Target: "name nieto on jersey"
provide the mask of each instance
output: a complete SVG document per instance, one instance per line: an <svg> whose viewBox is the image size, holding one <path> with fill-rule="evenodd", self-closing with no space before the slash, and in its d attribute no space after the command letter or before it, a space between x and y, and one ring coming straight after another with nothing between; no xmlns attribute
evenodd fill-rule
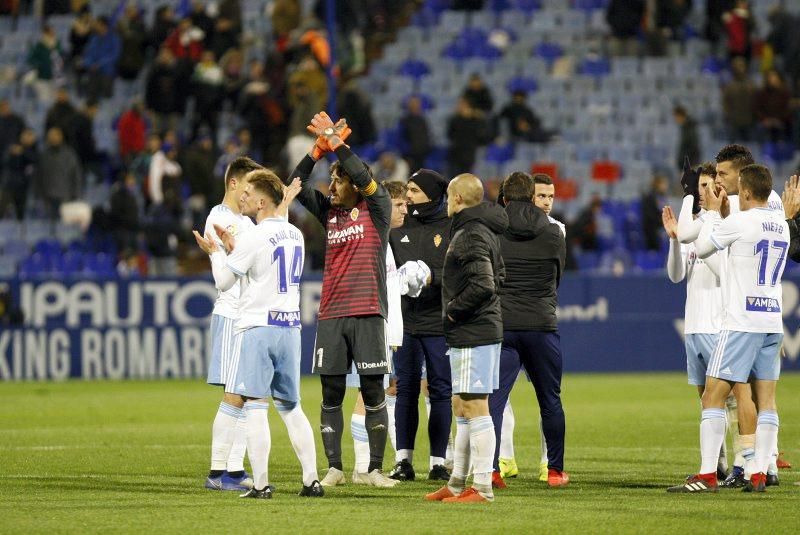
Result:
<svg viewBox="0 0 800 535"><path fill-rule="evenodd" d="M784 226L781 224L774 222L762 222L762 232L774 232L782 235Z"/></svg>

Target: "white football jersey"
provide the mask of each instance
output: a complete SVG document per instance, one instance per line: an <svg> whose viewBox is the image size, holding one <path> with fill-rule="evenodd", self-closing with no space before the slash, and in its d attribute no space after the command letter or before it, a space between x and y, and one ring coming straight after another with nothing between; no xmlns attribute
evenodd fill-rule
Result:
<svg viewBox="0 0 800 535"><path fill-rule="evenodd" d="M782 290L781 281L790 241L789 230L782 211L776 211L769 208L754 208L746 211L734 213L724 220L715 212L710 212L709 220L714 226L709 238L716 249L721 250L728 249L723 281L725 313L722 328L726 330L767 333L783 333L782 313Z"/></svg>
<svg viewBox="0 0 800 535"><path fill-rule="evenodd" d="M244 231L254 226L252 220L247 216L235 213L227 206L222 203L212 208L206 220L204 234L212 237L219 247L223 249L223 244L214 230L215 224L227 229L234 238ZM238 315L240 289L238 281L233 287L226 291L219 291L214 306L213 313L231 319L236 319Z"/></svg>
<svg viewBox="0 0 800 535"><path fill-rule="evenodd" d="M782 215L784 210L781 197L773 190L772 190L768 199L767 208L773 211L780 212ZM740 212L739 199L739 195L729 195L730 209L730 214Z"/></svg>
<svg viewBox="0 0 800 535"><path fill-rule="evenodd" d="M687 290L684 331L685 334L696 334L700 333L713 334L720 332L723 316L723 295L720 279L707 264L712 258L702 259L698 257L694 243L686 245L681 245L681 253L686 272ZM719 261L724 261L723 253L717 252L712 256L720 256Z"/></svg>
<svg viewBox="0 0 800 535"><path fill-rule="evenodd" d="M398 271L391 246L387 244L386 273L388 310L387 323L387 342L390 347L401 347L403 340L403 322L401 306L401 288L400 275Z"/></svg>
<svg viewBox="0 0 800 535"><path fill-rule="evenodd" d="M239 314L236 325L238 331L259 326L299 327L300 282L304 260L304 239L300 230L281 217L263 219L259 224L238 236L234 250L227 256L227 266L240 278L241 290L239 301Z"/></svg>

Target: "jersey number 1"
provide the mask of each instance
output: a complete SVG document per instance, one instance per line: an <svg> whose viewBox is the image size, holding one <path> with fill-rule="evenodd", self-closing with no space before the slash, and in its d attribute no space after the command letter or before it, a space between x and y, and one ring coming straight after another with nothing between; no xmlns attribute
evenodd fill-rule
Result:
<svg viewBox="0 0 800 535"><path fill-rule="evenodd" d="M303 265L303 254L302 247L298 246L294 247L291 262L290 269L287 270L286 252L284 246L278 246L274 251L272 258L273 263L278 262L278 290L280 294L285 294L288 290L288 286L298 286L300 282Z"/></svg>
<svg viewBox="0 0 800 535"><path fill-rule="evenodd" d="M775 286L784 264L787 250L789 243L782 241L777 241L770 242L769 240L763 239L756 244L754 254L760 255L758 274L758 285L762 286L766 285L766 279L767 263L771 247L780 251L780 253L772 272L770 286Z"/></svg>

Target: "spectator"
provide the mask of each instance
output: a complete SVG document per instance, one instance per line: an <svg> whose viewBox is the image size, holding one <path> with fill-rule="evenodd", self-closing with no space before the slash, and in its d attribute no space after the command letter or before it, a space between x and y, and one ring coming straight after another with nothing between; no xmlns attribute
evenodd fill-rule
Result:
<svg viewBox="0 0 800 535"><path fill-rule="evenodd" d="M144 116L141 102L136 101L132 106L121 115L117 124L117 128L119 140L119 153L121 158L126 162L130 161L135 155L144 151L146 142L146 136L147 124Z"/></svg>
<svg viewBox="0 0 800 535"><path fill-rule="evenodd" d="M162 5L157 9L155 13L153 26L150 38L150 44L155 50L159 50L164 44L167 38L173 31L177 25L175 21L175 14L173 8L168 5Z"/></svg>
<svg viewBox="0 0 800 535"><path fill-rule="evenodd" d="M526 102L527 93L523 91L514 91L512 94L512 100L501 111L499 117L500 121L505 121L508 132L512 140L539 143L544 143L550 140L552 133L542 127L540 120Z"/></svg>
<svg viewBox="0 0 800 535"><path fill-rule="evenodd" d="M359 88L354 79L350 79L340 90L337 108L340 116L346 118L349 125L352 129L352 133L348 140L349 144L357 146L374 143L377 139L377 132L372 113L372 106L368 95Z"/></svg>
<svg viewBox="0 0 800 535"><path fill-rule="evenodd" d="M656 0L656 15L655 19L656 25L664 38L674 40L682 39L684 22L691 11L692 5L692 0Z"/></svg>
<svg viewBox="0 0 800 535"><path fill-rule="evenodd" d="M720 42L724 32L724 26L722 20L723 14L729 10L732 4L732 0L706 0L706 6L705 11L706 19L704 27L704 35L711 45L712 56L718 56Z"/></svg>
<svg viewBox="0 0 800 535"><path fill-rule="evenodd" d="M776 56L782 59L783 70L790 80L790 87L797 88L800 81L800 34L797 30L800 25L800 16L789 12L780 5L776 5L770 10L768 18L771 26L767 41L772 47Z"/></svg>
<svg viewBox="0 0 800 535"><path fill-rule="evenodd" d="M203 41L204 35L202 31L192 24L192 20L188 17L180 20L177 27L171 32L164 43L164 47L168 48L172 52L173 56L179 60L188 60L194 63L199 61L203 52Z"/></svg>
<svg viewBox="0 0 800 535"><path fill-rule="evenodd" d="M71 105L69 91L65 88L59 88L56 92L55 102L46 115L45 124L45 129L49 130L52 128L59 128L62 133L70 133L72 126L72 122L77 112L72 103Z"/></svg>
<svg viewBox="0 0 800 535"><path fill-rule="evenodd" d="M153 156L160 150L162 143L161 137L158 134L152 133L147 137L146 150L135 155L130 159L130 163L127 168L129 172L133 173L136 177L140 190L145 199L148 195L149 182L148 177Z"/></svg>
<svg viewBox="0 0 800 535"><path fill-rule="evenodd" d="M218 16L215 24L212 48L216 57L222 57L230 48L238 48L239 44L240 35L242 31L241 6L239 0L223 0L219 1Z"/></svg>
<svg viewBox="0 0 800 535"><path fill-rule="evenodd" d="M183 168L188 181L191 195L196 198L193 203L200 205L209 210L223 194L223 181L214 179L214 168L216 160L212 138L207 134L201 134L196 142L186 151Z"/></svg>
<svg viewBox="0 0 800 535"><path fill-rule="evenodd" d="M279 51L284 52L288 46L290 34L300 26L301 8L299 0L276 0L273 5L271 16L273 33L275 37L276 45Z"/></svg>
<svg viewBox="0 0 800 535"><path fill-rule="evenodd" d="M598 219L600 218L602 207L602 201L599 196L595 195L591 200L588 206L580 212L571 228L572 239L575 245L579 247L581 251L598 251Z"/></svg>
<svg viewBox="0 0 800 535"><path fill-rule="evenodd" d="M113 186L110 198L110 211L108 215L108 224L121 258L129 258L138 248L138 242L137 235L140 229L141 196L137 188L137 179L133 173L124 173L123 177Z"/></svg>
<svg viewBox="0 0 800 535"><path fill-rule="evenodd" d="M78 157L73 149L65 143L64 135L61 129L57 127L48 128L46 139L47 144L39 156L39 166L35 186L38 195L45 203L49 216L53 221L58 219L61 204L78 198L82 177L82 173Z"/></svg>
<svg viewBox="0 0 800 535"><path fill-rule="evenodd" d="M166 190L164 194L163 202L155 203L149 207L145 229L145 233L147 248L150 255L150 261L148 273L153 276L168 277L177 275L177 248L178 242L177 233L180 227L181 210L178 196L174 190Z"/></svg>
<svg viewBox="0 0 800 535"><path fill-rule="evenodd" d="M786 140L789 136L791 124L791 113L790 106L791 94L786 87L782 77L776 69L770 69L764 75L764 85L757 92L755 98L755 111L759 124L762 136L771 141L779 141Z"/></svg>
<svg viewBox="0 0 800 535"><path fill-rule="evenodd" d="M7 99L0 99L0 156L4 154L9 146L16 143L20 139L20 135L25 127L25 122L20 116L12 112L9 103ZM2 171L2 165L0 165L0 171Z"/></svg>
<svg viewBox="0 0 800 535"><path fill-rule="evenodd" d="M493 108L493 98L491 92L479 74L473 73L469 78L467 86L462 95L469 103L472 108L480 111L487 115L491 113Z"/></svg>
<svg viewBox="0 0 800 535"><path fill-rule="evenodd" d="M243 77L244 57L241 50L237 49L229 49L220 60L219 63L223 73L223 98L228 100L235 105L238 101L241 90L245 83Z"/></svg>
<svg viewBox="0 0 800 535"><path fill-rule="evenodd" d="M121 39L121 52L118 67L120 77L124 80L135 80L138 76L145 64L145 56L147 45L147 31L135 3L130 3L126 6L124 15L117 24L117 30Z"/></svg>
<svg viewBox="0 0 800 535"><path fill-rule="evenodd" d="M78 74L83 72L80 60L83 56L84 50L92 34L93 30L94 22L88 5L84 5L72 23L69 36L70 46L69 60Z"/></svg>
<svg viewBox="0 0 800 535"><path fill-rule="evenodd" d="M668 189L668 185L666 177L658 175L653 178L651 191L644 195L641 200L641 207L642 227L645 245L646 250L660 250L662 245L662 207L666 205L666 196ZM698 159L692 162L697 163Z"/></svg>
<svg viewBox="0 0 800 535"><path fill-rule="evenodd" d="M723 21L725 28L727 38L729 59L739 56L744 57L749 64L752 51L751 37L754 30L754 25L747 0L736 0L734 8L723 14Z"/></svg>
<svg viewBox="0 0 800 535"><path fill-rule="evenodd" d="M51 26L44 25L41 38L30 49L27 59L27 63L32 69L26 78L34 85L38 100L49 104L53 99L56 84L63 79L63 61L62 52L58 38Z"/></svg>
<svg viewBox="0 0 800 535"><path fill-rule="evenodd" d="M89 40L83 55L83 67L87 70L86 88L87 100L98 100L102 97L107 98L113 95L113 81L116 75L116 67L121 51L121 42L119 37L109 26L109 18L100 16L95 22L95 33Z"/></svg>
<svg viewBox="0 0 800 535"><path fill-rule="evenodd" d="M244 120L250 132L254 146L263 156L272 159L274 154L279 151L271 150L271 146L283 147L285 135L286 112L281 104L273 94L269 83L264 78L264 67L259 61L251 61L249 69L249 77L241 91L237 108L239 114ZM306 126L313 115L322 108L317 107L316 111L305 119ZM294 103L299 106L299 101Z"/></svg>
<svg viewBox="0 0 800 535"><path fill-rule="evenodd" d="M751 132L755 125L755 117L754 113L756 89L753 83L748 76L746 59L738 57L731 62L732 78L722 89L722 107L728 131L728 137L730 142L751 140Z"/></svg>
<svg viewBox="0 0 800 535"><path fill-rule="evenodd" d="M217 160L214 166L214 173L217 178L217 181L224 184L225 171L230 163L238 157L242 155L239 149L238 143L235 138L230 138L225 142L222 153Z"/></svg>
<svg viewBox="0 0 800 535"><path fill-rule="evenodd" d="M306 88L315 94L315 103L316 101L322 110L327 106L328 98L328 83L326 75L310 55L304 55L298 64L295 71L290 75L288 80L289 104L292 105L293 94L292 96L293 87L301 84Z"/></svg>
<svg viewBox="0 0 800 535"><path fill-rule="evenodd" d="M638 38L645 12L646 0L610 0L606 13L606 20L610 27L612 36L610 47L611 54L617 56L633 56L638 54Z"/></svg>
<svg viewBox="0 0 800 535"><path fill-rule="evenodd" d="M146 84L145 95L145 105L154 112L154 130L172 128L177 125L179 108L177 101L179 97L177 90L179 75L173 54L169 48L162 47L159 51L155 64L151 67Z"/></svg>
<svg viewBox="0 0 800 535"><path fill-rule="evenodd" d="M9 203L13 203L16 217L20 222L24 219L30 185L35 179L37 171L38 155L35 131L26 128L21 131L18 142L12 143L4 153L4 159L0 176L0 218L5 217Z"/></svg>
<svg viewBox="0 0 800 535"><path fill-rule="evenodd" d="M394 181L407 182L410 175L408 164L403 159L398 157L394 152L388 151L384 151L380 155L377 163L373 166L375 179L379 182L384 181Z"/></svg>
<svg viewBox="0 0 800 535"><path fill-rule="evenodd" d="M90 172L95 178L97 182L103 181L104 177L102 169L101 155L97 150L94 134L94 122L98 109L97 103L92 101L88 101L81 112L77 113L73 121L73 125L71 133L69 137L70 143L75 150L85 174Z"/></svg>
<svg viewBox="0 0 800 535"><path fill-rule="evenodd" d="M678 150L676 156L676 164L678 169L682 168L684 159L687 155L693 164L700 162L700 156L701 152L700 147L698 129L696 121L691 117L683 106L678 105L674 107L673 112L674 119L680 130Z"/></svg>
<svg viewBox="0 0 800 535"><path fill-rule="evenodd" d="M400 119L400 133L405 151L403 155L407 160L412 170L415 171L425 167L425 161L431 150L431 143L429 127L427 120L424 114L421 100L418 97L414 96L408 99L405 115Z"/></svg>
<svg viewBox="0 0 800 535"><path fill-rule="evenodd" d="M174 144L167 142L166 137L160 148L152 156L147 177L148 181L147 190L147 196L152 204L159 204L163 203L168 191L175 191L176 198L173 201L177 202L180 191L180 179L182 170L179 164L175 161L177 156L177 148Z"/></svg>
<svg viewBox="0 0 800 535"><path fill-rule="evenodd" d="M207 50L202 53L201 60L195 67L192 78L193 86L193 93L195 97L196 105L194 125L195 136L200 126L205 125L215 136L217 129L217 120L218 112L222 99L222 88L224 80L223 71L216 62L213 51Z"/></svg>
<svg viewBox="0 0 800 535"><path fill-rule="evenodd" d="M451 178L461 173L466 173L470 172L475 162L475 155L478 147L485 144L490 138L490 129L482 113L472 107L466 98L462 97L458 101L455 113L448 118L447 133L449 144L447 155L448 173Z"/></svg>
<svg viewBox="0 0 800 535"><path fill-rule="evenodd" d="M192 3L192 9L190 16L193 25L203 31L204 36L203 41L204 49L209 49L213 41L213 37L215 21L207 12L205 3L201 0L194 0Z"/></svg>

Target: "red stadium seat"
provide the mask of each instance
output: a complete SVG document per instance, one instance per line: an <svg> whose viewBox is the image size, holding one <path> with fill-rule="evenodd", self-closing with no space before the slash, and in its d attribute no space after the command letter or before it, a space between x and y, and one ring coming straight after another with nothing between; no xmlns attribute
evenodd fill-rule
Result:
<svg viewBox="0 0 800 535"><path fill-rule="evenodd" d="M591 175L592 180L600 182L613 183L617 182L621 177L621 167L617 162L609 161L596 161L592 162Z"/></svg>
<svg viewBox="0 0 800 535"><path fill-rule="evenodd" d="M558 171L558 164L553 162L537 161L539 162L534 162L531 166L531 173L533 174L540 173L549 175L553 180L557 180L559 176Z"/></svg>
<svg viewBox="0 0 800 535"><path fill-rule="evenodd" d="M571 179L559 179L554 181L555 190L556 194L556 198L560 201L564 200L564 201L576 199L578 195L578 187L576 182Z"/></svg>

